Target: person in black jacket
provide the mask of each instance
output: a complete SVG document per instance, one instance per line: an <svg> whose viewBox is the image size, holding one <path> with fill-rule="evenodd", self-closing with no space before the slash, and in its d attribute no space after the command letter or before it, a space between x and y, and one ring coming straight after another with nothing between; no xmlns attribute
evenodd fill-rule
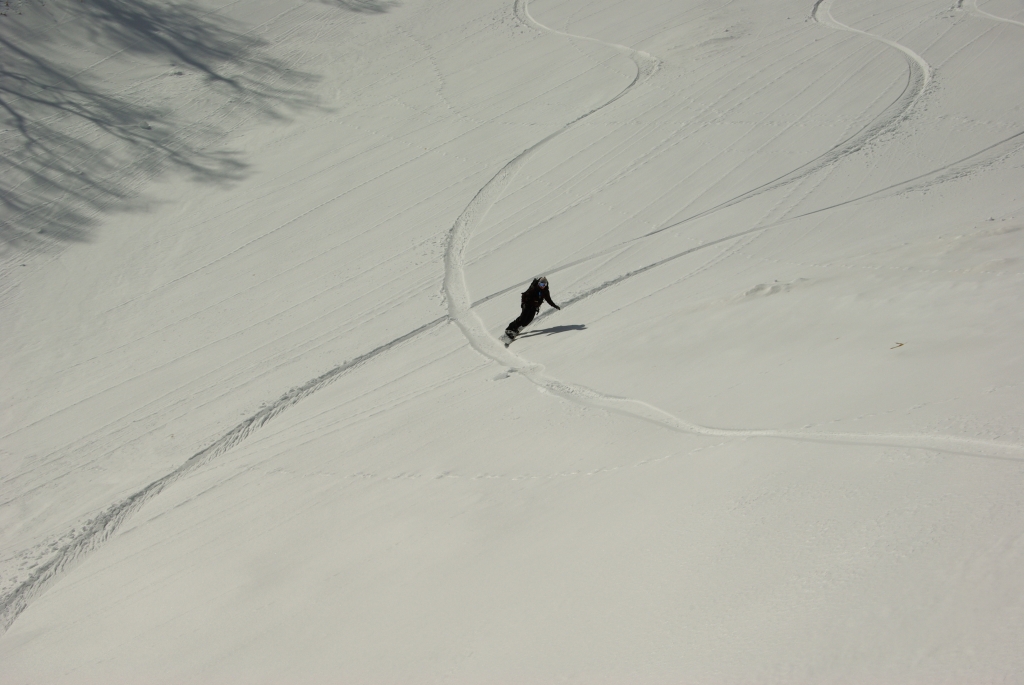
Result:
<svg viewBox="0 0 1024 685"><path fill-rule="evenodd" d="M546 276L542 276L533 280L528 289L521 294L521 303L522 311L521 315L507 326L505 333L509 341L514 340L520 333L535 317L539 311L544 301L556 309L560 310L559 306L552 301L548 287L548 282Z"/></svg>

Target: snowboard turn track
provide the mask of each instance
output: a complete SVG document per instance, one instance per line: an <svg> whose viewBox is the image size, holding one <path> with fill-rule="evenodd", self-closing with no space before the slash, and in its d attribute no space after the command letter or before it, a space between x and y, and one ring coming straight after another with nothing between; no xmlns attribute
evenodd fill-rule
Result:
<svg viewBox="0 0 1024 685"><path fill-rule="evenodd" d="M544 373L544 366L522 359L488 333L481 319L472 310L472 301L464 274L465 252L473 231L532 154L544 144L645 84L656 71L657 61L649 54L616 44L603 43L631 57L637 68L636 78L622 91L603 105L579 117L524 151L504 166L477 194L458 218L450 231L445 257L444 290L451 320L457 324L473 348L486 357L520 374L538 386L568 400L632 416L680 432L722 437L769 437L793 439L895 444L903 446L946 450L953 446L1020 450L1019 446L965 437L925 434L882 434L794 431L771 429L733 429L709 427L688 422L642 400L605 395L595 390L556 379ZM857 149L901 121L926 90L930 79L930 68L922 57L903 45L847 26L833 19L830 12L832 0L818 0L811 13L815 20L830 27L859 34L893 47L906 55L911 72L907 87L894 104L857 134L811 162L784 176L684 221L707 215L772 188L794 181ZM628 273L569 299L565 305L577 302L615 284L696 250L770 228L764 225L713 241ZM516 13L523 22L538 30L547 31L575 39L596 40L553 30L536 21L529 13L526 0L516 0ZM670 227L664 227L636 239L649 237ZM563 265L549 271L556 272L570 265ZM577 264L596 255L571 263ZM605 254L617 248L600 252Z"/></svg>
<svg viewBox="0 0 1024 685"><path fill-rule="evenodd" d="M340 365L294 389L245 420L170 473L106 509L84 527L83 531L9 594L0 599L0 636L6 631L33 600L92 551L109 539L132 514L169 486L233 448L274 417L358 367L449 322L455 322L472 348L491 360L519 374L542 389L570 401L634 417L677 432L732 438L775 438L910 447L980 456L1019 454L1024 446L968 437L928 434L880 434L707 427L692 423L641 400L612 396L549 376L542 365L520 358L489 334L473 307L520 287L515 285L473 302L464 273L466 250L474 231L517 174L539 148L586 119L644 86L658 70L658 60L649 54L621 45L554 30L536 21L529 13L528 0L515 0L514 11L520 22L535 30L606 45L633 60L637 72L632 82L614 97L530 146L502 167L476 194L449 231L444 258L444 292L449 313ZM816 0L810 17L820 24L881 42L905 54L910 72L904 92L872 122L838 145L782 176L703 211L630 240L622 244L547 270L550 274L621 249L634 242L713 213L826 168L901 123L924 94L931 79L931 68L921 56L899 43L845 25L831 17L832 0ZM685 255L807 216L895 189L943 173L1024 135L1023 131L945 167L850 200L767 225L756 226L689 249L627 273L563 301L565 307ZM965 7L976 16L1020 26L1024 24L980 11L975 0L958 0L957 9Z"/></svg>

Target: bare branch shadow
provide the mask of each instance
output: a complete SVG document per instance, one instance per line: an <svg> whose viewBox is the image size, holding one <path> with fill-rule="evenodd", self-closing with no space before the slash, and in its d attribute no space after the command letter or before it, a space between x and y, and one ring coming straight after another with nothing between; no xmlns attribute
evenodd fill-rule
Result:
<svg viewBox="0 0 1024 685"><path fill-rule="evenodd" d="M145 208L138 191L144 181L173 170L202 183L229 183L245 176L248 166L238 154L222 147L228 125L249 115L279 118L316 106L313 75L289 69L285 63L268 55L265 42L234 22L189 3L152 0L52 0L46 3L24 3L25 14L0 17L0 250L7 253L47 243L87 240L99 213ZM76 56L104 54L145 64L158 73L146 84L111 83L95 65L75 63ZM225 116L209 117L210 111L226 111Z"/></svg>

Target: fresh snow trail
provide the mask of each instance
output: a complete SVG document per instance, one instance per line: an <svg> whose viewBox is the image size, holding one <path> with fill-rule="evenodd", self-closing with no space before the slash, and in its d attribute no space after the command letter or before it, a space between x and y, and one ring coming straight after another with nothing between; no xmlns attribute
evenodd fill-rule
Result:
<svg viewBox="0 0 1024 685"><path fill-rule="evenodd" d="M961 9L965 8L971 13L977 16L987 19L1003 23L1013 24L1019 26L1024 27L1024 22L997 16L984 11L979 8L976 0L958 0L957 7Z"/></svg>
<svg viewBox="0 0 1024 685"><path fill-rule="evenodd" d="M603 44L628 56L636 64L637 72L633 80L611 99L571 121L526 149L502 167L478 192L456 220L448 236L444 259L445 272L443 286L450 319L456 323L474 349L484 355L513 370L528 374L530 378L541 385L554 387L557 382L544 376L542 365L526 361L510 351L488 333L481 319L472 309L473 304L465 277L465 251L474 230L531 156L546 143L569 130L575 125L619 100L639 85L646 82L657 71L658 61L652 55L622 45L604 42L590 37L577 36L552 29L538 22L530 15L527 0L516 0L514 8L516 17L524 24L539 31Z"/></svg>
<svg viewBox="0 0 1024 685"><path fill-rule="evenodd" d="M865 36L895 48L907 56L910 73L907 84L900 96L877 116L847 138L809 161L786 173L709 208L680 219L674 219L654 230L603 250L548 269L546 273L554 273L622 249L636 242L711 215L762 194L791 184L832 166L840 160L863 149L873 140L892 129L905 119L911 109L924 93L931 79L931 68L921 56L904 45L846 25L831 17L832 0L817 0L811 12L811 18L818 23L831 28ZM646 52L633 51L627 47L552 29L538 22L530 15L525 0L516 0L516 15L525 23L536 29L575 39L582 39L607 45L630 55L642 70L641 63L657 60ZM983 150L943 167L856 198L850 202L860 200L943 171L1017 137L1016 135ZM788 218L770 225L750 229L730 237L738 237L828 209L841 206L847 202ZM487 296L480 303L509 292L519 286L512 287ZM604 106L610 104L624 95L624 90ZM714 241L696 248L700 249L722 241ZM531 151L548 140L551 136L524 153ZM635 85L635 80L626 90Z"/></svg>
<svg viewBox="0 0 1024 685"><path fill-rule="evenodd" d="M85 525L84 531L58 550L50 560L40 565L29 578L6 596L0 598L0 636L8 629L34 598L38 596L59 579L87 554L96 549L117 532L121 525L147 502L178 480L200 468L245 440L248 436L285 410L322 389L342 376L378 356L404 343L417 338L447 321L447 317L440 317L410 332L340 365L290 391L273 403L244 420L209 446L196 453L176 469L109 507Z"/></svg>
<svg viewBox="0 0 1024 685"><path fill-rule="evenodd" d="M906 56L912 72L909 87L911 95L907 108L911 107L918 99L927 87L931 78L931 69L927 62L917 53L905 45L862 30L851 27L837 20L832 16L831 11L833 0L817 0L812 11L812 17L816 21L832 28L858 34L883 43L900 51Z"/></svg>
<svg viewBox="0 0 1024 685"><path fill-rule="evenodd" d="M543 365L523 359L490 335L480 317L475 313L465 276L465 252L474 230L528 160L538 149L579 122L625 96L631 90L647 81L654 73L658 61L650 55L624 46L553 30L534 20L529 13L527 0L516 0L516 16L532 27L575 39L582 38L607 45L625 53L637 64L637 76L626 88L604 104L577 118L520 153L503 167L481 188L457 219L450 231L445 253L444 291L450 318L460 328L470 345L481 354L527 378L540 389L578 403L632 416L679 432L721 437L764 437L824 441L848 441L864 444L888 443L909 447L949 450L950 446L1019 451L1024 450L1024 446L983 439L922 433L876 433L820 432L771 429L733 429L709 427L691 423L642 400L607 395L583 386L565 382L546 374ZM829 13L831 0L819 0L814 9L815 18L822 9L828 25L866 35L903 51L919 69L910 79L917 84L911 91L911 96L884 124L884 128L901 119L928 85L929 67L916 53L898 44L846 26L833 20ZM697 250L764 230L769 226L760 226L706 243L619 277L564 302L569 305L615 284ZM881 132L878 127L870 127L873 136Z"/></svg>
<svg viewBox="0 0 1024 685"><path fill-rule="evenodd" d="M967 174L970 170L990 164L993 159L1000 159L1012 154L1024 146L1024 131L1019 131L978 151L942 166L862 195L765 224L759 224L726 236L702 243L604 282L599 285L573 295L564 301L564 305L578 302L614 285L687 255L725 242L786 225L807 217L874 198L882 197L891 192L907 192L924 188ZM695 215L584 256L568 262L559 263L543 270L546 275L555 274L585 263L626 249L634 244L696 219ZM473 301L473 308L523 287L521 283L517 283ZM984 154L998 152L988 159L978 160ZM536 321L550 315L550 311L538 315Z"/></svg>
<svg viewBox="0 0 1024 685"><path fill-rule="evenodd" d="M900 96L875 118L853 134L815 158L780 176L707 209L680 220L672 220L665 226L650 233L646 237L707 216L764 193L803 179L824 169L831 167L844 157L862 150L872 141L896 126L905 119L911 109L924 93L930 81L931 69L922 57L902 44L850 27L835 20L831 15L832 0L817 0L811 12L811 18L816 22L830 28L862 35L900 50L907 57L911 72L906 86Z"/></svg>

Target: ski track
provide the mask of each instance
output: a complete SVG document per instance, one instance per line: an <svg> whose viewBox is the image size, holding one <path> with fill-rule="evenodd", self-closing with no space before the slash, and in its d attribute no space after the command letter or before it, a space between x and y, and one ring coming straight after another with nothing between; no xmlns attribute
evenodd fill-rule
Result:
<svg viewBox="0 0 1024 685"><path fill-rule="evenodd" d="M778 177L718 204L680 220L672 220L656 229L626 242L548 270L552 273L616 251L633 242L647 238L716 213L759 195L791 184L833 166L840 160L865 148L869 143L898 126L909 116L911 110L923 95L931 79L931 68L921 56L901 44L846 25L831 17L832 0L817 0L811 12L811 19L827 27L866 37L899 50L907 59L910 72L906 86L900 96L876 117L850 136L804 164ZM535 28L574 38L591 39L553 30L536 23L524 9L525 18ZM490 297L506 293L518 286L514 286ZM568 207L565 212L580 203L582 199ZM630 167L621 173L626 174L634 168ZM608 186L614 178L603 184ZM612 46L620 49L624 46Z"/></svg>
<svg viewBox="0 0 1024 685"><path fill-rule="evenodd" d="M898 98L872 121L851 136L820 155L791 171L710 208L664 226L641 237L648 237L712 214L764 193L792 183L833 165L843 158L864 148L871 142L896 127L909 116L911 109L924 93L930 81L931 69L923 58L902 44L850 27L835 20L831 15L832 0L817 0L811 12L811 17L814 21L827 27L860 35L883 43L900 51L907 57L910 70L907 86Z"/></svg>
<svg viewBox="0 0 1024 685"><path fill-rule="evenodd" d="M1024 22L1019 21L990 14L982 10L978 7L977 0L958 0L956 7L959 9L967 8L968 12L982 18L998 22L1016 25L1024 28Z"/></svg>
<svg viewBox="0 0 1024 685"><path fill-rule="evenodd" d="M582 196L545 219L545 223L553 222L585 202L592 199L621 179L635 172L644 165L667 153L682 142L686 138L678 134L688 126L684 124L646 153L634 160L610 177L592 187ZM764 80L758 86L755 77L762 74L764 70L759 70L736 87L737 91L749 82L753 85L734 107L750 99L755 95L773 86L782 76L791 72L794 68L802 66L807 62L826 53L829 48L825 47L820 49L809 57L802 57L795 67L791 67L782 74L770 80ZM844 153L840 151L845 145L851 153L856 147L850 147L850 143L866 129L862 127L858 132L847 138L822 155L808 162L809 166L805 165L790 173L801 172L801 178L819 169L818 164L831 165L830 153L839 151L840 156ZM628 150L634 139L663 126L664 116L646 123L638 132L629 132L613 150L617 153L619 149ZM699 110L702 118L706 114L719 111L721 105L735 94L733 89ZM679 186L688 182L703 171L704 166L700 166L684 177L680 177L658 200L673 194ZM622 226L635 222L635 215L624 217L623 221L606 232L591 238L591 242L598 241ZM698 126L696 131L701 131L713 123L722 121L724 113L720 113ZM571 183L581 184L586 182L575 177L562 182L558 187L552 189L552 193L560 191ZM783 129L777 136L764 143L758 150L774 143L776 139L798 123L799 119ZM519 236L518 233L489 249L483 256L496 251ZM839 67L838 62L816 76L814 83L828 76L830 72ZM759 194L775 188L775 185L770 184L754 189L754 194ZM708 192L717 185L717 181L691 201L690 205L698 201ZM717 77L713 79L709 77L708 81L715 82L726 77L717 71L712 74ZM748 132L732 143L726 150L730 150L747 136ZM836 85L834 89L839 89L854 77L852 73L847 79ZM799 179L786 176L781 179L782 185ZM645 114L659 107L668 100L663 100L650 107ZM703 89L692 95L693 99L699 99L703 93ZM731 198L730 202L738 202L748 197ZM774 111L763 116L765 120L770 119ZM508 222L516 216L518 212L504 219ZM529 205L519 210L523 212L533 207ZM801 92L810 88L812 83L810 81ZM731 171L722 176L721 181L729 176ZM725 112L731 111L731 107L726 107ZM712 211L724 208L716 206ZM756 156L757 150L751 155ZM867 128L871 128L869 121ZM614 212L615 208L609 207ZM880 117L874 117L873 121Z"/></svg>
<svg viewBox="0 0 1024 685"><path fill-rule="evenodd" d="M473 198L451 229L445 255L444 291L451 320L457 324L471 346L481 354L527 378L541 389L575 402L635 417L678 432L721 437L766 437L835 442L849 441L859 444L884 444L949 451L951 447L1020 450L1021 446L986 439L919 433L876 433L818 432L772 429L731 429L702 426L684 420L641 400L606 395L590 388L565 382L545 374L543 366L520 358L488 333L483 322L474 311L464 272L465 252L475 227L483 220L517 173L537 149L586 118L623 97L635 88L646 83L656 70L657 61L650 55L627 47L551 29L538 22L529 14L527 0L516 0L516 15L526 24L536 29L572 38L599 42L626 54L637 64L637 76L626 88L605 104L581 116L522 152L503 167ZM911 76L894 114L861 130L873 137L899 123L925 90L930 79L930 68L923 58L901 44L846 26L830 16L831 0L817 0L812 15L816 21L837 29L863 35L898 49L906 55L911 69ZM620 276L565 301L564 306L570 305L609 287L682 256L713 245L765 230L769 226L761 226L706 243ZM805 176L806 166L687 220L701 216L741 201L770 186L775 187ZM830 151L835 155L828 164L844 155L842 145ZM497 293L483 298L482 303L502 293ZM665 227L642 237L647 237L670 227ZM621 249L621 245L604 252Z"/></svg>
<svg viewBox="0 0 1024 685"><path fill-rule="evenodd" d="M30 602L75 565L87 554L96 549L114 534L126 520L146 503L169 486L239 444L255 431L288 408L320 390L347 373L386 352L431 331L447 321L447 317L440 317L412 331L332 369L285 394L275 402L244 420L209 446L195 454L175 470L111 506L84 526L84 531L66 545L60 548L50 560L40 566L28 579L0 601L0 636L4 633Z"/></svg>
<svg viewBox="0 0 1024 685"><path fill-rule="evenodd" d="M107 508L84 526L84 530L37 568L29 578L0 600L0 636L8 629L31 601L117 532L121 525L146 503L169 486L246 440L251 434L285 410L371 360L399 346L412 341L450 321L460 328L472 349L528 379L541 390L574 402L633 417L682 433L731 438L776 438L837 443L898 446L981 456L976 451L1019 452L1024 446L984 439L920 433L889 433L816 432L799 430L714 428L688 422L642 400L612 396L547 375L542 365L522 359L489 334L473 307L518 288L517 284L472 302L464 274L465 252L473 231L534 152L556 137L647 83L657 70L658 60L645 52L593 38L571 34L545 26L529 15L528 0L515 0L515 15L522 23L538 31L603 44L631 58L638 70L632 82L607 102L573 120L520 153L484 185L459 216L449 233L444 259L444 285L448 313L366 353L341 364L289 392L246 419L170 473ZM633 243L736 204L764 192L798 180L832 164L903 121L928 86L932 73L925 59L902 44L845 25L831 17L832 0L817 0L810 17L828 27L861 35L895 48L906 56L911 73L906 90L890 107L851 137L793 171L710 208L613 247L553 268L551 274L624 248ZM853 199L710 241L624 274L566 300L562 306L571 305L640 274L694 252L898 188L940 174L1023 135L1023 131L949 165ZM977 8L976 0L967 0L967 10L989 19L1024 26L1024 23L989 15Z"/></svg>

